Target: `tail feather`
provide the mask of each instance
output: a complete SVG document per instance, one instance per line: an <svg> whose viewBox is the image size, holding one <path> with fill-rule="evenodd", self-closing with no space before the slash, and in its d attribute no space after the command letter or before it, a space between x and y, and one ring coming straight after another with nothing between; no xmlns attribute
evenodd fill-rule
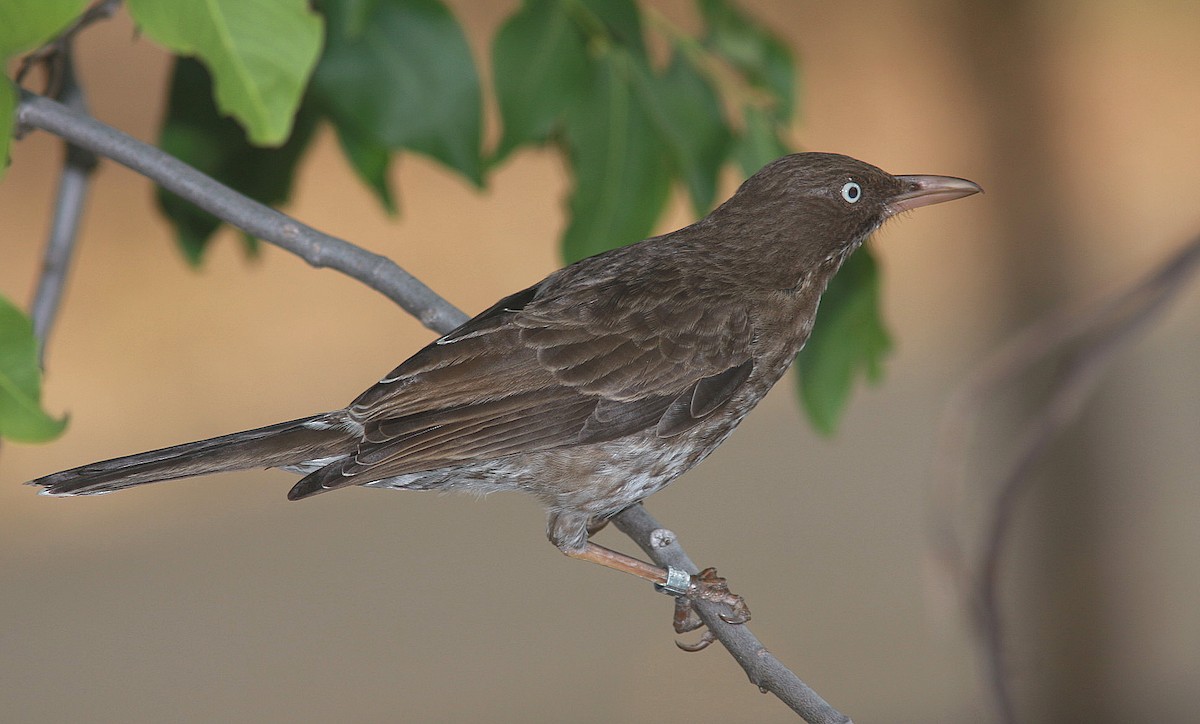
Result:
<svg viewBox="0 0 1200 724"><path fill-rule="evenodd" d="M349 452L352 433L330 415L318 415L255 429L93 463L42 477L26 484L43 487L41 494L55 496L96 495L149 483L214 473L257 468L300 466L309 461L335 457Z"/></svg>

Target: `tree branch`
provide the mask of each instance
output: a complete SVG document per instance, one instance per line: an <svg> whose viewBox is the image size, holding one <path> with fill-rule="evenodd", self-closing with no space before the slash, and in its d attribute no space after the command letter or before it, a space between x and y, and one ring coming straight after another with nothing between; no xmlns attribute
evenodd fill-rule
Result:
<svg viewBox="0 0 1200 724"><path fill-rule="evenodd" d="M46 130L76 145L131 168L200 208L254 236L293 253L315 267L335 269L382 293L433 331L445 332L461 324L467 316L388 258L319 231L239 193L157 148L139 141L86 115L73 111L50 99L22 90L17 113L18 126Z"/></svg>
<svg viewBox="0 0 1200 724"><path fill-rule="evenodd" d="M323 233L235 191L160 150L49 99L23 90L17 114L18 126L44 129L78 146L129 167L190 202L242 230L297 255L315 267L328 267L343 273L390 298L432 330L444 334L464 322L467 316L388 258L369 252L344 240ZM730 625L721 620L719 607L701 601L696 608L714 636L726 647L760 689L772 692L811 724L850 723L769 653L744 625ZM662 528L639 504L614 517L616 526L635 539L659 565L674 565L695 574L697 570L672 534L668 546L663 536L657 536L658 545L651 545L651 532Z"/></svg>
<svg viewBox="0 0 1200 724"><path fill-rule="evenodd" d="M708 601L695 601L693 605L710 632L730 653L746 672L750 681L764 693L771 692L810 724L851 724L851 720L833 708L766 649L745 624L731 625L720 618L726 607ZM675 534L665 529L638 503L626 509L612 519L616 527L632 539L661 567L673 566L695 575L699 570L681 546Z"/></svg>
<svg viewBox="0 0 1200 724"><path fill-rule="evenodd" d="M1145 278L1086 311L1064 310L1051 314L1022 331L983 362L952 398L943 417L935 463L935 480L942 491L934 499L941 509L935 513L935 552L967 603L984 648L989 682L1003 722L1018 721L1007 675L1002 619L999 608L1000 566L1020 498L1028 490L1033 469L1059 435L1077 417L1115 353L1154 318L1200 268L1200 237L1196 237ZM1039 362L1075 343L1043 404L1021 425L1026 431L1012 465L999 484L976 564L973 568L953 528L953 503L965 481L969 433L988 396L1009 386Z"/></svg>
<svg viewBox="0 0 1200 724"><path fill-rule="evenodd" d="M50 331L56 319L78 235L78 231L93 172L97 162L96 156L90 151L68 143L59 182L49 235L43 258L42 268L31 307L31 317L38 348L39 363L43 366ZM74 73L69 37L62 40L58 53L59 61L56 65L59 77L52 85L57 87L60 101L73 110L86 114L85 99Z"/></svg>

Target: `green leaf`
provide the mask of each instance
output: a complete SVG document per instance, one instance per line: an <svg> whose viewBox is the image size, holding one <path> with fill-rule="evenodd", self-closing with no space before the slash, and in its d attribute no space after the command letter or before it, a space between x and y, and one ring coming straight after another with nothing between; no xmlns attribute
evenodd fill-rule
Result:
<svg viewBox="0 0 1200 724"><path fill-rule="evenodd" d="M594 38L603 38L608 41L604 45L614 45L630 52L638 59L643 60L647 59L647 54L638 6L633 0L580 0L574 4L575 11L582 14L581 20L589 30L589 35Z"/></svg>
<svg viewBox="0 0 1200 724"><path fill-rule="evenodd" d="M883 358L892 349L892 342L881 319L878 267L869 250L864 248L853 254L834 278L823 296L812 334L797 358L800 397L814 427L823 434L830 435L835 432L848 400L855 375L861 372L871 384L881 379Z"/></svg>
<svg viewBox="0 0 1200 724"><path fill-rule="evenodd" d="M649 234L665 203L670 185L670 162L665 156L654 125L635 96L633 85L635 59L629 52L620 50L610 52L596 63L588 92L567 116L566 134L575 182L569 201L571 219L563 237L563 252L566 259L572 261L618 246L640 240Z"/></svg>
<svg viewBox="0 0 1200 724"><path fill-rule="evenodd" d="M699 5L707 27L706 44L723 57L746 78L751 87L767 92L773 97L772 114L775 119L785 121L791 118L794 108L796 78L792 56L788 46L772 34L767 28L740 11L728 0L699 0Z"/></svg>
<svg viewBox="0 0 1200 724"><path fill-rule="evenodd" d="M398 213L398 206L391 185L389 175L392 155L390 151L370 140L355 135L348 127L336 126L337 136L344 154L358 175L375 194L387 213L393 216Z"/></svg>
<svg viewBox="0 0 1200 724"><path fill-rule="evenodd" d="M571 16L566 4L557 0L527 0L523 7L504 24L497 34L492 47L494 85L503 125L503 136L490 162L496 164L521 144L545 142L569 107L575 103L589 78L588 59L585 37Z"/></svg>
<svg viewBox="0 0 1200 724"><path fill-rule="evenodd" d="M0 64L19 53L39 47L60 34L86 7L88 0L0 0ZM18 96L16 88L8 79L0 76L0 180L5 176L9 162L9 150L12 140Z"/></svg>
<svg viewBox="0 0 1200 724"><path fill-rule="evenodd" d="M764 110L752 105L748 105L743 108L743 119L744 127L734 143L733 153L745 175L750 176L772 161L791 152L780 138L778 124Z"/></svg>
<svg viewBox="0 0 1200 724"><path fill-rule="evenodd" d="M360 35L368 25L377 5L380 0L332 0L343 4L345 15L347 34L352 37ZM318 2L318 7L323 3Z"/></svg>
<svg viewBox="0 0 1200 724"><path fill-rule="evenodd" d="M720 100L711 84L682 52L676 50L663 76L652 74L647 67L637 75L640 102L645 106L667 151L686 186L697 214L703 215L712 208L719 172L730 149L731 133L723 117Z"/></svg>
<svg viewBox="0 0 1200 724"><path fill-rule="evenodd" d="M55 420L41 408L41 375L37 360L37 343L30 320L4 297L0 295L0 437L21 442L43 442L57 437L66 426L66 418Z"/></svg>
<svg viewBox="0 0 1200 724"><path fill-rule="evenodd" d="M309 9L307 0L141 0L129 0L130 12L147 36L182 55L199 57L214 76L217 105L223 114L234 116L242 123L254 143L260 145L280 145L287 139L308 78L316 62L321 43L321 19Z"/></svg>
<svg viewBox="0 0 1200 724"><path fill-rule="evenodd" d="M158 143L162 149L240 192L268 205L280 205L288 199L296 167L301 155L311 141L317 120L316 112L303 106L297 115L291 137L279 148L264 148L250 144L241 126L231 119L221 116L213 102L210 75L197 60L182 58L175 62L168 99L167 114ZM200 262L208 240L221 224L217 218L169 192L159 188L158 198L161 209L175 227L180 246L189 262L196 265Z"/></svg>
<svg viewBox="0 0 1200 724"><path fill-rule="evenodd" d="M15 121L15 113L17 105L17 92L14 84L5 77L0 76L0 180L2 180L10 163L9 152Z"/></svg>
<svg viewBox="0 0 1200 724"><path fill-rule="evenodd" d="M0 4L0 62L25 51L39 47L59 34L73 20L83 12L89 0L3 0Z"/></svg>
<svg viewBox="0 0 1200 724"><path fill-rule="evenodd" d="M311 91L313 99L338 127L355 138L388 149L406 148L428 155L461 173L477 185L482 185L481 136L481 93L477 73L463 32L449 11L437 0L375 0L366 24L355 33L352 3L345 0L326 0L322 5L328 24L327 48L314 73Z"/></svg>

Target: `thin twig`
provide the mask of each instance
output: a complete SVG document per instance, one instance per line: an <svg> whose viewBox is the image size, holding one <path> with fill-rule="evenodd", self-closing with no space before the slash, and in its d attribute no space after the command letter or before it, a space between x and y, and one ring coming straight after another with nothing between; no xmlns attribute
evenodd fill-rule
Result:
<svg viewBox="0 0 1200 724"><path fill-rule="evenodd" d="M75 246L92 175L97 163L96 157L92 152L67 142L51 224L40 275L31 308L31 315L35 336L38 341L39 363L43 366L49 335L57 316ZM58 71L61 76L57 83L60 101L69 108L86 114L85 98L74 74L69 38L60 45Z"/></svg>
<svg viewBox="0 0 1200 724"><path fill-rule="evenodd" d="M953 397L942 420L935 479L943 492L933 500L941 508L935 515L935 553L970 606L976 628L982 639L989 681L1003 722L1018 721L1007 675L1002 618L999 609L1000 567L1018 503L1029 486L1032 470L1064 429L1077 417L1114 355L1154 318L1200 268L1200 237L1195 238L1141 281L1085 312L1062 311L1049 315L1024 330L985 361ZM1078 346L1072 351L1046 400L1023 426L1027 430L1013 464L1000 483L975 570L967 564L968 557L953 530L953 502L964 483L969 432L988 396L1010 385L1039 362L1078 341Z"/></svg>
<svg viewBox="0 0 1200 724"><path fill-rule="evenodd" d="M314 229L242 195L167 154L83 114L72 111L54 101L23 91L17 114L18 124L43 130L131 168L197 206L263 240L298 255L313 266L333 268L387 296L435 332L446 333L466 320L467 316L391 260ZM776 695L813 724L849 722L774 658L744 626L732 626L719 619L719 612L701 603L697 608L703 620L746 671L752 682ZM667 548L647 549L657 562L696 571L677 540ZM648 524L653 529L662 528L638 505L613 519L619 528L635 532Z"/></svg>
<svg viewBox="0 0 1200 724"><path fill-rule="evenodd" d="M725 610L724 605L696 600L693 605L708 629L726 648L747 673L750 681L764 693L771 692L810 724L849 724L851 720L836 710L770 653L754 635L746 624L728 624L720 616ZM659 566L680 568L694 575L699 570L679 544L676 536L666 531L639 503L625 510L613 518L615 526L637 543Z"/></svg>
<svg viewBox="0 0 1200 724"><path fill-rule="evenodd" d="M38 341L38 362L43 368L49 336L60 307L93 172L97 164L97 156L90 151L68 142L66 149L41 271L31 307L31 316L35 337ZM73 56L73 41L79 33L94 23L110 18L120 4L120 0L98 0L89 7L59 36L23 58L16 75L19 84L33 68L40 64L45 68L45 92L72 110L87 115L85 98L74 71Z"/></svg>

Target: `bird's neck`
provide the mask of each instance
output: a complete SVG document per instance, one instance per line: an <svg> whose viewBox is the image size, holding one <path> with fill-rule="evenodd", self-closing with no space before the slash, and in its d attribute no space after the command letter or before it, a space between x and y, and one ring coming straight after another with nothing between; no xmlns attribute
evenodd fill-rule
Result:
<svg viewBox="0 0 1200 724"><path fill-rule="evenodd" d="M719 275L724 268L735 278L739 287L749 284L763 292L809 289L816 289L818 296L847 259L876 228L861 228L854 238L844 238L840 244L831 244L827 236L837 236L807 214L790 209L761 208L734 203L735 197L692 226L671 235L677 243L697 247L695 256L706 259L707 265Z"/></svg>
<svg viewBox="0 0 1200 724"><path fill-rule="evenodd" d="M848 258L864 241L860 239L834 251L817 254L811 253L791 235L773 233L768 236L759 238L748 248L725 259L715 258L712 262L723 269L736 270L742 280L764 294L789 293L799 299L811 299L814 305Z"/></svg>
<svg viewBox="0 0 1200 724"><path fill-rule="evenodd" d="M857 242L845 248L842 252L802 264L775 264L757 269L758 302L760 333L790 342L781 353L779 374L783 371L810 336L822 297L831 281L847 259L862 242Z"/></svg>

